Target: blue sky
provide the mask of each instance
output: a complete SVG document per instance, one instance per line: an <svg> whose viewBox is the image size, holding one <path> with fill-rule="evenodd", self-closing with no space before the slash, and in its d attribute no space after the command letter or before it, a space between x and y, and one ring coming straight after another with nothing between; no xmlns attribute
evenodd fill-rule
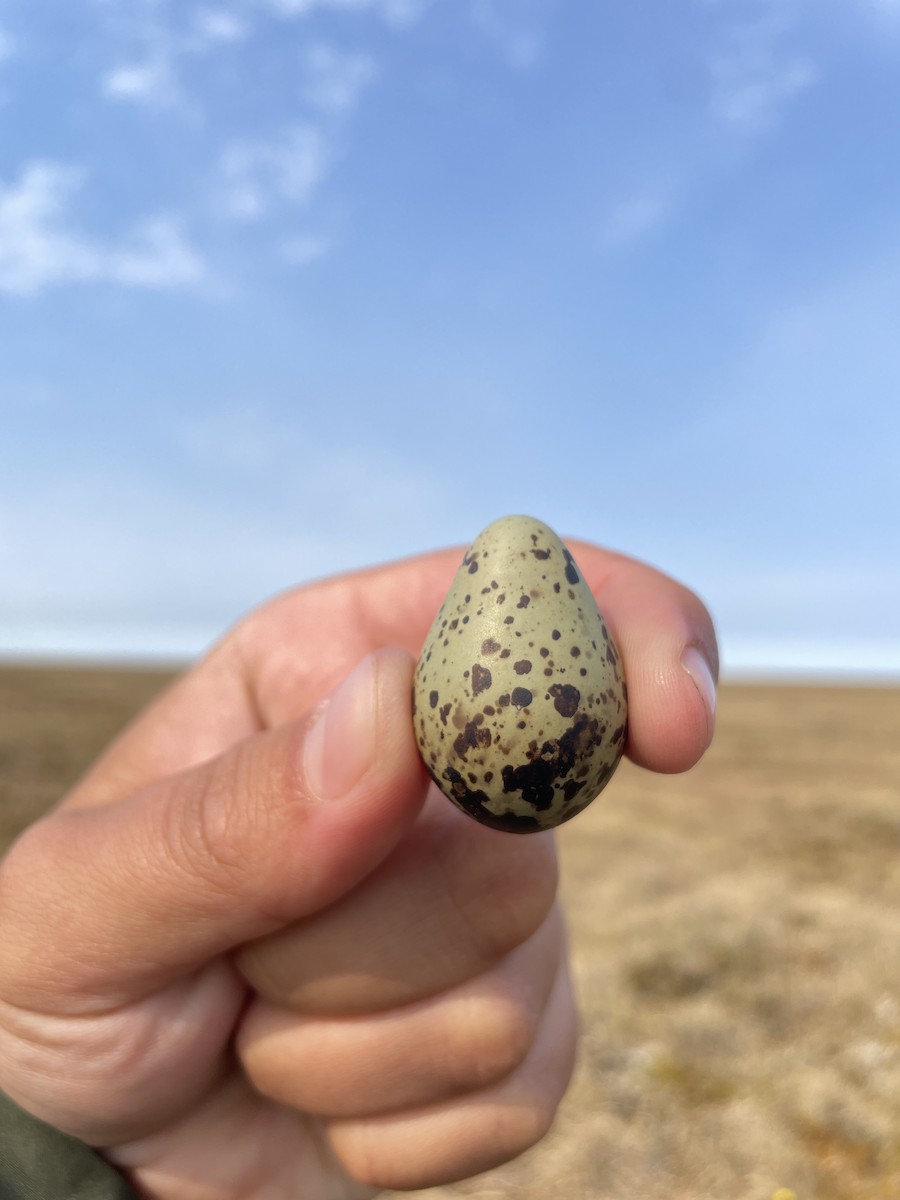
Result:
<svg viewBox="0 0 900 1200"><path fill-rule="evenodd" d="M698 589L715 613L729 669L887 671L900 676L900 0L209 0L0 0L0 654L180 655L197 653L247 607L295 581L471 538L493 518L517 510L653 562Z"/></svg>

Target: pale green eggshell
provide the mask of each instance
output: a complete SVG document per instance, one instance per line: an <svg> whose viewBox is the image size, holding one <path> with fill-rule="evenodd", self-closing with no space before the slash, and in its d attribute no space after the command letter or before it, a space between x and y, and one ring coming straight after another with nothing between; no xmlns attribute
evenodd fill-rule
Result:
<svg viewBox="0 0 900 1200"><path fill-rule="evenodd" d="M622 755L626 739L626 691L620 657L594 599L569 551L547 525L528 516L509 516L489 524L468 550L422 648L414 681L414 726L419 750L433 779L449 799L479 822L509 832L530 832L555 827L583 810L608 783Z"/></svg>

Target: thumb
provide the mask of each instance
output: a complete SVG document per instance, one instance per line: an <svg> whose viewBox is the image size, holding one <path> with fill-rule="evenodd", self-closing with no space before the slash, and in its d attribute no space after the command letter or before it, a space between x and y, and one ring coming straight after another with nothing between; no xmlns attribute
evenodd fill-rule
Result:
<svg viewBox="0 0 900 1200"><path fill-rule="evenodd" d="M56 811L23 833L0 868L0 1000L44 1011L91 1012L130 1002L194 970L215 956L318 910L349 890L383 860L417 816L428 782L414 742L411 709L412 659L403 651L383 650L368 656L325 702L289 726L254 735L203 765L157 782L110 806Z"/></svg>

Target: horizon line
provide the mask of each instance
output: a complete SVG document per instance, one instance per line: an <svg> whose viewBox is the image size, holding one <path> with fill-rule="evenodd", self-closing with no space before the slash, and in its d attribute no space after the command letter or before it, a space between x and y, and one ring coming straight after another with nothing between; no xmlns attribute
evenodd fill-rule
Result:
<svg viewBox="0 0 900 1200"><path fill-rule="evenodd" d="M785 638L761 639L723 639L722 645L720 681L726 683L762 683L766 682L815 684L900 686L900 641L839 643L804 641ZM101 640L74 635L9 639L5 645L0 639L0 667L40 667L114 669L183 670L199 660L220 639L201 635L200 630L169 630L160 637L160 630L134 629L116 631L121 635Z"/></svg>

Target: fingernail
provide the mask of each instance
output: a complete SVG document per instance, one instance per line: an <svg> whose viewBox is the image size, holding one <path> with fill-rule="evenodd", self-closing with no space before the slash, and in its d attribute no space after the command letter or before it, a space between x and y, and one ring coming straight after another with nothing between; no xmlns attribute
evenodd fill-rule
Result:
<svg viewBox="0 0 900 1200"><path fill-rule="evenodd" d="M716 686L710 664L701 649L694 644L686 648L681 657L681 664L691 679L699 694L705 710L707 719L707 746L711 742L715 725L716 703Z"/></svg>
<svg viewBox="0 0 900 1200"><path fill-rule="evenodd" d="M376 748L376 674L373 656L368 655L329 697L306 737L303 755L304 776L310 791L323 800L337 799L349 793L373 764Z"/></svg>

